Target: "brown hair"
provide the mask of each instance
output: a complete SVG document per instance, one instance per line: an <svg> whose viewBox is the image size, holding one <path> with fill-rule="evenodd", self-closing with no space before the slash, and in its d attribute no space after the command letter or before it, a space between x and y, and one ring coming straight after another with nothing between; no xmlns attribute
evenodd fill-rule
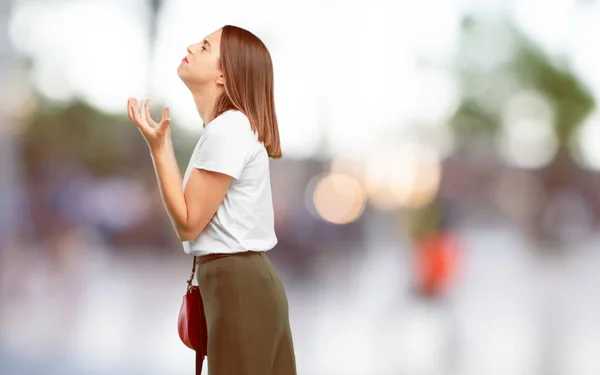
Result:
<svg viewBox="0 0 600 375"><path fill-rule="evenodd" d="M217 99L215 106L215 117L230 109L236 109L242 112L248 117L253 131L258 134L258 138L264 145L269 156L273 158L280 158L282 154L274 103L274 88L273 69L271 57L266 47L260 39L250 32L238 27L227 25L222 28L220 51L220 63L225 79L225 93Z"/></svg>

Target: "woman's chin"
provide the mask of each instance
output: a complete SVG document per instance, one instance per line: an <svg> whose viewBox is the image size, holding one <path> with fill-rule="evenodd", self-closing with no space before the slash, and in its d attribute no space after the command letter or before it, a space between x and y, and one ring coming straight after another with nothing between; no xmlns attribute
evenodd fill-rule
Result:
<svg viewBox="0 0 600 375"><path fill-rule="evenodd" d="M183 63L179 65L177 69L177 73L180 78L180 79L185 80L186 72L186 70L184 66L184 63Z"/></svg>
<svg viewBox="0 0 600 375"><path fill-rule="evenodd" d="M185 86L190 87L190 85L193 81L189 75L189 73L184 69L178 68L178 76Z"/></svg>

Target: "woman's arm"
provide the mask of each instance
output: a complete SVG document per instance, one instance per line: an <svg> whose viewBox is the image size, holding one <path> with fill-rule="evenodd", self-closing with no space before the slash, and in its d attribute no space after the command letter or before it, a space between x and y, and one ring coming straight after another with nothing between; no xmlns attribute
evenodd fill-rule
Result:
<svg viewBox="0 0 600 375"><path fill-rule="evenodd" d="M174 157L173 150L166 147L152 148L152 158L156 173L162 199L173 226L180 240L185 241L193 239L204 229L216 212L225 196L231 180L230 176L220 173L194 168L191 173L185 191L181 191L181 182L174 170L170 166L170 162Z"/></svg>
<svg viewBox="0 0 600 375"><path fill-rule="evenodd" d="M223 201L232 178L225 174L194 168L187 183L185 192L182 192L182 179L180 171L177 165L169 130L170 121L168 108L164 110L160 123L155 123L151 118L149 112L149 101L145 102L140 110L137 100L130 98L128 102L128 110L129 118L135 123L147 142L150 149L162 199L175 230L179 238L184 241L193 239L204 229Z"/></svg>
<svg viewBox="0 0 600 375"><path fill-rule="evenodd" d="M166 152L170 168L173 170L176 175L179 182L180 188L183 184L183 177L177 161L171 136L170 135L170 128L167 134L167 138L165 144L165 152Z"/></svg>

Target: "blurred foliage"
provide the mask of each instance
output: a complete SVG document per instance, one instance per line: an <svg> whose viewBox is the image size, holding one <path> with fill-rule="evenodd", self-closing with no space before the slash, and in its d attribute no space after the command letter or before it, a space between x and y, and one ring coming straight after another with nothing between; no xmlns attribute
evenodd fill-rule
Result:
<svg viewBox="0 0 600 375"><path fill-rule="evenodd" d="M128 129L124 119L105 114L94 109L81 102L76 102L65 108L56 108L50 103L40 100L37 110L28 127L25 136L25 150L27 158L31 163L56 162L68 161L75 158L96 173L101 174L107 174L113 172L121 172L125 169L131 169L128 156L135 154L141 146L139 140L134 139L135 134Z"/></svg>
<svg viewBox="0 0 600 375"><path fill-rule="evenodd" d="M509 23L465 17L462 24L462 33L458 59L455 70L462 92L461 101L450 122L457 144L457 155L481 151L481 144L487 145L484 151L495 158L494 137L501 130L503 111L510 97L522 91L536 91L548 99L554 111L554 129L560 147L554 159L540 176L546 191L552 190L554 186L570 184L571 171L577 168L568 150L568 145L573 134L596 105L590 91L565 63L554 61L533 42ZM418 209L403 211L406 232L414 241L428 234L444 229L446 209L435 202ZM540 234L540 238L546 238L552 234L550 229ZM482 158L473 158L474 163L480 162ZM535 223L534 227L540 227L541 223ZM543 220L541 214L536 220ZM560 177L561 181L556 181L556 176Z"/></svg>
<svg viewBox="0 0 600 375"><path fill-rule="evenodd" d="M497 23L465 16L462 25L462 37L457 72L463 95L461 103L450 122L461 148L473 144L472 137L483 136L493 137L500 127L504 102L519 91L532 90L539 92L550 100L555 112L555 131L561 148L565 148L573 133L595 106L594 100L589 90L569 68L567 64L560 65L554 61L532 41L510 24L506 22ZM481 106L481 96L487 95L489 91L496 91L495 95L501 97L496 106Z"/></svg>
<svg viewBox="0 0 600 375"><path fill-rule="evenodd" d="M494 113L487 111L479 106L473 100L467 99L461 102L454 116L451 121L456 137L462 145L473 143L473 138L483 135L493 133L498 129L500 122L499 117Z"/></svg>
<svg viewBox="0 0 600 375"><path fill-rule="evenodd" d="M152 165L148 157L148 148L139 132L126 116L108 114L100 111L83 102L78 101L62 107L39 96L34 114L28 120L23 137L24 159L30 172L48 164L77 161L97 176L105 176L117 174L153 176ZM178 145L178 153L189 153L191 149L190 137L178 135L173 131L174 142ZM184 156L180 155L178 160L182 160Z"/></svg>
<svg viewBox="0 0 600 375"><path fill-rule="evenodd" d="M544 94L552 101L555 112L555 130L560 146L565 147L571 136L584 119L595 107L594 100L589 90L574 73L566 67L562 69L552 62L545 53L535 46L532 42L521 35L516 33L519 47L515 56L513 67L523 86L537 90Z"/></svg>

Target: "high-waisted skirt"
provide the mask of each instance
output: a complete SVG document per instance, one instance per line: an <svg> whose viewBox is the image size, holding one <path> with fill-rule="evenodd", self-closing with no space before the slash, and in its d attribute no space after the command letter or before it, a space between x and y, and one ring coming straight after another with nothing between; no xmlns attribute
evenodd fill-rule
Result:
<svg viewBox="0 0 600 375"><path fill-rule="evenodd" d="M198 258L197 280L201 290L208 331L208 348L207 353L209 375L296 375L296 367L293 343L289 320L288 301L283 285L273 266L264 252L247 251L242 253L209 255Z"/></svg>

